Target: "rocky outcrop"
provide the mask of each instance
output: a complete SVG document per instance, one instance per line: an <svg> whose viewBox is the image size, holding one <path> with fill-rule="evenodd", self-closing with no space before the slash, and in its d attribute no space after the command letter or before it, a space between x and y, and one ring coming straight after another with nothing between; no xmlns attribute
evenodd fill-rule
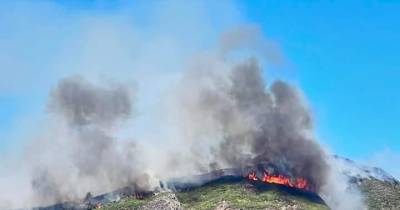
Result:
<svg viewBox="0 0 400 210"><path fill-rule="evenodd" d="M181 208L181 204L178 200L175 194L171 192L165 192L155 195L154 199L153 199L143 206L138 209L149 210L161 209L164 210L183 210L182 206Z"/></svg>

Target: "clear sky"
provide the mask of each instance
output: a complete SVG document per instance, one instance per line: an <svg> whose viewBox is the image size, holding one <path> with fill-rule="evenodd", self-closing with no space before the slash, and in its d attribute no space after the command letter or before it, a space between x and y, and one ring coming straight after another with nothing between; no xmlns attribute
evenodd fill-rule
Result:
<svg viewBox="0 0 400 210"><path fill-rule="evenodd" d="M282 46L287 56L294 65L299 82L310 102L315 109L320 134L323 140L339 153L349 156L365 156L385 147L389 147L396 151L400 151L400 124L398 120L400 116L400 23L400 1L308 1L311 3L300 3L294 4L287 1L261 1L256 4L253 0L251 5L244 6L249 19L262 25L267 34L277 39Z"/></svg>
<svg viewBox="0 0 400 210"><path fill-rule="evenodd" d="M205 29L198 33L187 32L189 37L184 37L182 43L188 43L194 50L202 48L201 44L212 45L218 33L231 26L246 23L258 24L269 38L279 43L290 65L290 71L277 74L300 86L312 109L316 120L316 132L321 142L337 154L383 167L399 177L400 170L393 167L400 159L400 1L296 1L283 1L275 0L223 2L192 3L182 6L182 2L171 1L168 7L176 6L178 9L164 8L160 1L144 1L127 3L127 1L16 1L0 1L0 109L0 151L11 150L19 143L14 140L23 131L23 127L32 125L30 120L43 113L48 92L51 86L55 84L59 78L70 73L82 73L78 70L70 71L77 56L82 55L78 47L71 50L69 46L77 47L86 44L81 34L91 33L85 24L97 18L102 20L101 24L112 18L108 26L118 28L137 26L150 34L155 31L162 31L166 37L183 36L180 27ZM157 18L152 17L160 11L168 10ZM175 14L173 18L167 16L171 11ZM116 50L123 57L125 51ZM109 42L111 47L120 42ZM159 21L166 17L169 21ZM85 51L83 55L91 54Z"/></svg>

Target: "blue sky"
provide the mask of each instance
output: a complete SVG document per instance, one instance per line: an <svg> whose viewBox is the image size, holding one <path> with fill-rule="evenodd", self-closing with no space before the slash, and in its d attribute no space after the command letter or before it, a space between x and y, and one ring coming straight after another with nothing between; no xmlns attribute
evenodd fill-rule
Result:
<svg viewBox="0 0 400 210"><path fill-rule="evenodd" d="M297 79L315 111L318 122L317 127L322 140L340 154L353 157L364 157L386 146L396 151L400 150L400 136L399 129L400 105L399 84L400 74L399 60L400 52L400 2L390 1L366 1L362 2L352 1L325 1L302 4L292 4L279 1L261 1L255 4L244 6L250 20L262 24L264 30L272 37L276 38L283 47L286 54L295 67Z"/></svg>
<svg viewBox="0 0 400 210"><path fill-rule="evenodd" d="M300 86L314 112L316 131L320 141L334 152L341 155L381 166L399 176L400 171L389 167L400 159L400 93L400 1L302 1L297 3L286 1L237 1L233 3L228 1L199 3L192 2L183 6L179 3L170 2L165 10L158 2L140 1L59 1L21 1L17 4L10 1L1 1L0 12L0 74L0 143L1 151L11 150L19 144L15 139L22 132L39 116L43 113L48 92L61 76L82 72L75 63L96 69L94 72L102 74L102 66L115 65L108 63L97 65L85 60L86 56L90 58L91 51L79 47L85 45L92 28L99 31L99 43L102 43L101 36L114 40L116 36L126 40L124 28L136 27L142 29L133 33L141 37L149 36L166 46L175 42L181 45L187 44L194 51L204 48L214 43L218 34L226 28L245 23L258 24L269 39L275 40L281 47L290 65L290 69L283 69L271 76L284 78ZM114 59L123 66L130 64L129 57L123 59L125 50L113 49L120 57ZM118 32L104 34L101 27L104 22ZM165 65L174 68L176 59L173 55ZM183 54L191 49L183 49L175 53ZM110 42L105 48L114 46L116 42ZM182 36L182 28L186 29L187 36ZM122 75L127 74L123 70L114 73ZM163 35L151 37L153 33ZM126 43L135 45L136 41Z"/></svg>

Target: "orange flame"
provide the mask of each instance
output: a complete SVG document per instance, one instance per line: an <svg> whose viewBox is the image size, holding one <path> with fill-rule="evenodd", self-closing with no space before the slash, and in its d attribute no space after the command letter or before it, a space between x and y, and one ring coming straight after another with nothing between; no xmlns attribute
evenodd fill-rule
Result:
<svg viewBox="0 0 400 210"><path fill-rule="evenodd" d="M248 174L248 179L250 180L257 181L258 179L255 172L252 172Z"/></svg>
<svg viewBox="0 0 400 210"><path fill-rule="evenodd" d="M270 175L266 172L264 172L263 176L261 180L261 181L266 183L283 185L300 189L308 190L313 191L313 187L309 185L306 179L299 177L300 178L295 178L293 179L287 176L281 175ZM256 176L256 172L252 172L247 175L248 180L256 181L260 179Z"/></svg>

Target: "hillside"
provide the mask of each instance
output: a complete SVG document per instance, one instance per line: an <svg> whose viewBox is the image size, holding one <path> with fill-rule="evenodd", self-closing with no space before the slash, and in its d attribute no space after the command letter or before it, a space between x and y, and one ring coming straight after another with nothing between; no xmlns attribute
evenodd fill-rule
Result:
<svg viewBox="0 0 400 210"><path fill-rule="evenodd" d="M380 168L361 165L349 159L336 156L333 157L336 161L337 167L341 169L343 174L349 177L351 182L357 186L360 190L364 198L365 203L369 210L396 210L400 209L400 182L395 178Z"/></svg>
<svg viewBox="0 0 400 210"><path fill-rule="evenodd" d="M360 188L365 197L366 203L370 210L395 210L400 209L400 185L391 183L376 179L372 178L373 179L368 179L360 180L359 183Z"/></svg>
<svg viewBox="0 0 400 210"><path fill-rule="evenodd" d="M138 209L148 209L148 203L160 202L160 200L171 200L170 204L181 209L281 209L330 209L313 196L306 196L299 194L292 194L283 187L265 187L261 187L245 181L235 182L229 182L213 182L200 187L189 190L183 192L163 194L149 197L143 200L127 199L105 206L105 209L125 209L129 206ZM400 209L400 184L398 180L379 168L361 165L349 159L334 156L338 168L340 168L342 173L347 176L360 190L364 198L365 203L369 210L395 210Z"/></svg>
<svg viewBox="0 0 400 210"><path fill-rule="evenodd" d="M241 182L229 183L225 182L213 183L207 185L182 192L172 193L162 193L148 197L142 200L134 198L126 198L116 202L101 207L106 210L129 209L217 209L221 210L224 209L228 210L243 209L265 209L272 210L277 209L296 210L304 209L309 210L325 210L330 209L317 198L309 195L294 194L284 188L277 186L262 187L254 185L246 181ZM373 178L367 178L357 180L357 184L362 192L369 210L396 210L400 208L400 185Z"/></svg>
<svg viewBox="0 0 400 210"><path fill-rule="evenodd" d="M270 209L305 210L325 210L329 209L317 195L303 192L279 186L256 186L258 185L247 181L240 181L232 182L218 181L210 183L198 188L191 189L186 191L174 193L170 192L166 193L162 193L140 200L133 198L127 198L120 201L103 206L102 209L108 210L125 209L197 209L201 210L212 209Z"/></svg>
<svg viewBox="0 0 400 210"><path fill-rule="evenodd" d="M62 203L47 207L37 209L43 210L88 209L99 208L107 210L142 209L146 210L155 209L174 209L178 210L189 209L201 209L233 210L237 209L298 210L302 209L309 210L329 209L318 195L314 193L295 189L280 185L267 184L248 180L240 176L234 176L234 174L248 173L248 169L225 169L206 174L195 176L195 179L199 181L197 184L188 184L184 182L179 182L180 179L174 179L168 187L176 190L173 192L167 191L155 192L151 192L138 196L128 187L117 190L116 191L90 198L82 203ZM335 156L336 166L341 169L341 173L348 177L351 183L358 187L364 198L365 203L369 210L396 210L400 209L400 185L399 181L379 168L360 165L351 160Z"/></svg>

